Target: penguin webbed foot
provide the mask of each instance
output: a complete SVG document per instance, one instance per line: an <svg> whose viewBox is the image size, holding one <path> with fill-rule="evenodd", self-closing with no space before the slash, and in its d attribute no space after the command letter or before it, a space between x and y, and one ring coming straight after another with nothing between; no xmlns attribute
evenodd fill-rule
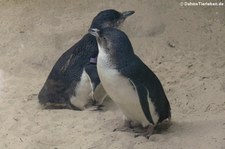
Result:
<svg viewBox="0 0 225 149"><path fill-rule="evenodd" d="M146 132L146 129L142 129L144 128L140 126L136 127L134 127L133 130L134 133L142 133Z"/></svg>
<svg viewBox="0 0 225 149"><path fill-rule="evenodd" d="M136 137L134 138L141 136L143 136L147 138L148 140L153 133L154 131L154 126L150 125L145 129L143 129L143 132L141 132L133 137Z"/></svg>
<svg viewBox="0 0 225 149"><path fill-rule="evenodd" d="M104 109L103 110L104 105L94 105L91 109L90 107L90 111L103 111Z"/></svg>

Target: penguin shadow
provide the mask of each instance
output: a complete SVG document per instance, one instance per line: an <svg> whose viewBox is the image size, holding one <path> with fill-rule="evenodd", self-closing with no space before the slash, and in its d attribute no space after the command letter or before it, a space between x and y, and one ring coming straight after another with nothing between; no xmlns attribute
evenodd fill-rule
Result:
<svg viewBox="0 0 225 149"><path fill-rule="evenodd" d="M167 133L169 133L173 134L174 133L183 134L184 131L185 133L189 131L193 124L189 122L177 122L173 121L171 126ZM194 129L198 129L200 128L196 128Z"/></svg>
<svg viewBox="0 0 225 149"><path fill-rule="evenodd" d="M151 139L152 137L153 136L159 134L157 135L161 134L165 134L168 133L169 130L172 124L173 123L169 120L165 120L161 123L160 123L155 126L153 131L152 134L146 136L147 129L142 127L141 125L137 126L134 127L127 131L135 133L134 138L140 137L142 136L146 138L147 139ZM143 135L144 134L146 135Z"/></svg>
<svg viewBox="0 0 225 149"><path fill-rule="evenodd" d="M133 133L131 132L135 133L134 138L141 137L143 137L151 141L158 142L163 142L169 140L167 139L175 136L184 137L191 136L195 136L200 134L204 134L205 131L212 129L211 127L214 122L212 121L207 121L209 122L203 121L197 121L193 122L181 121L182 122L174 121L166 121L164 122L159 124L155 127L153 132L151 136L147 138L139 134L144 132L146 129L140 126L137 127L129 130L128 132Z"/></svg>
<svg viewBox="0 0 225 149"><path fill-rule="evenodd" d="M160 123L155 126L153 131L151 132L149 132L149 126L145 127L144 127L141 125L140 124L138 125L133 124L132 122L128 124L123 124L123 127L119 127L112 130L113 134L115 132L125 132L133 136L133 138L144 138L148 140L154 141L158 141L157 140L158 137L158 140L162 140L162 136L166 135L164 134L169 134L171 131L171 127L173 124L174 123L169 120L164 120L164 121Z"/></svg>
<svg viewBox="0 0 225 149"><path fill-rule="evenodd" d="M38 94L36 93L34 94L32 94L28 95L26 99L27 101L36 100L38 99Z"/></svg>
<svg viewBox="0 0 225 149"><path fill-rule="evenodd" d="M38 94L36 93L34 93L32 94L27 95L23 101L23 104L22 109L25 111L30 111L28 110L33 109L32 111L34 112L35 110L36 112L41 110L44 109L43 106L38 103Z"/></svg>
<svg viewBox="0 0 225 149"><path fill-rule="evenodd" d="M46 105L42 105L38 103L38 107L43 110L63 110L63 109L79 111L86 111L84 110L100 112L111 111L115 111L117 109L115 104L111 99L109 96L107 96L104 101L102 105L96 105L96 102L91 99L89 99L89 101L85 107L85 109L83 110L77 109L68 105L69 104L55 104L47 103ZM27 96L26 101L26 102L30 101L34 101L34 100L38 102L38 95L37 93L35 94L31 94Z"/></svg>
<svg viewBox="0 0 225 149"><path fill-rule="evenodd" d="M170 128L164 133L168 135L169 136L177 136L181 137L194 136L200 136L205 134L211 130L213 130L212 126L216 125L214 120L194 120L192 121L173 121Z"/></svg>
<svg viewBox="0 0 225 149"><path fill-rule="evenodd" d="M62 104L57 104L59 105L55 104L47 103L46 105L42 105L37 101L39 100L38 97L38 93L36 93L28 95L26 99L24 100L27 102L36 101L37 103L38 108L42 110L54 110L67 109L71 109L71 107L70 107L65 104L66 105Z"/></svg>

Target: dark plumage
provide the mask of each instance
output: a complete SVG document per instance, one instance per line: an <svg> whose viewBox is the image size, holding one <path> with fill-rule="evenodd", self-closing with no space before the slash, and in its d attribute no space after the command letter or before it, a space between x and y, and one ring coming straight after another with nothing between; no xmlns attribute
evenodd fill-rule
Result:
<svg viewBox="0 0 225 149"><path fill-rule="evenodd" d="M134 54L133 48L129 39L125 33L117 29L113 28L105 28L101 30L95 29L90 29L90 33L96 36L99 47L99 52L97 68L98 68L98 73L103 86L109 95L118 105L125 115L129 121L133 121L140 124L144 127L151 125L155 126L159 123L171 117L171 112L170 105L163 88L159 80L155 74L144 64L138 56ZM141 110L137 109L141 106ZM154 129L150 129L151 131Z"/></svg>
<svg viewBox="0 0 225 149"><path fill-rule="evenodd" d="M63 54L58 60L52 69L43 87L39 93L38 97L39 99L39 103L45 106L62 106L68 108L79 109L83 109L86 103L89 99L85 99L86 101L82 101L84 105L80 105L78 106L71 103L71 98L76 101L80 100L79 96L84 96L79 90L83 90L82 85L87 84L87 79L85 79L85 82L81 82L81 76L85 77L86 73L91 80L92 86L92 92L100 82L97 74L95 73L97 72L95 64L90 64L91 57L97 57L98 53L98 49L96 40L94 36L90 34L85 34L83 38L74 45ZM91 26L97 28L101 29L105 27L116 27L124 21L126 17L134 13L133 11L129 11L122 13L112 9L108 9L110 10L105 10L100 12L93 20ZM86 94L89 91L85 91Z"/></svg>

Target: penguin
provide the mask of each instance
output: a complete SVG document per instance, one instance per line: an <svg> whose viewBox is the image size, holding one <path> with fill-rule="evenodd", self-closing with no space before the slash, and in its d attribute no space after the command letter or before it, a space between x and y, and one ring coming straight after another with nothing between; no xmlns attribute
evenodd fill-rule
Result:
<svg viewBox="0 0 225 149"><path fill-rule="evenodd" d="M113 101L117 104L119 108L125 116L125 126L117 130L122 130L127 127L133 127L139 125L148 130L141 135L148 137L152 134L155 127L159 124L166 120L170 120L171 116L171 110L170 105L160 81L157 77L142 61L134 52L132 45L126 34L118 29L108 27L100 30L95 28L89 29L89 33L95 36L97 40L99 52L97 62L97 69L100 80L104 88Z"/></svg>
<svg viewBox="0 0 225 149"><path fill-rule="evenodd" d="M88 33L86 35L63 54L57 61L53 67L44 84L38 95L39 103L45 108L67 108L77 110L84 110L86 105L90 102L90 98L92 98L95 96L90 97L90 93L94 95L95 88L97 88L99 84L101 84L97 73L96 62L98 53L98 49L96 40L94 36ZM126 11L121 13L113 9L110 9L102 11L95 16L91 24L90 28L96 28L101 29L107 27L119 27L119 25L123 23L126 18L134 13L134 11Z"/></svg>

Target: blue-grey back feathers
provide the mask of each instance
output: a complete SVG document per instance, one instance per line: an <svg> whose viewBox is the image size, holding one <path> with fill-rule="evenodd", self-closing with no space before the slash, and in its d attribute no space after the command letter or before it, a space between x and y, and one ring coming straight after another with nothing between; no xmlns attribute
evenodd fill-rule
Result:
<svg viewBox="0 0 225 149"><path fill-rule="evenodd" d="M159 123L165 119L170 118L171 115L170 110L170 106L163 88L159 80L155 74L145 65L137 55L135 55L130 41L126 34L122 31L114 28L105 28L100 30L99 34L98 41L101 45L105 51L109 55L110 61L114 63L115 67L121 74L123 76L127 77L136 87L141 103L144 113L148 120L151 122L153 121L149 112L146 95L148 92L148 95L155 107L155 109L159 116Z"/></svg>

